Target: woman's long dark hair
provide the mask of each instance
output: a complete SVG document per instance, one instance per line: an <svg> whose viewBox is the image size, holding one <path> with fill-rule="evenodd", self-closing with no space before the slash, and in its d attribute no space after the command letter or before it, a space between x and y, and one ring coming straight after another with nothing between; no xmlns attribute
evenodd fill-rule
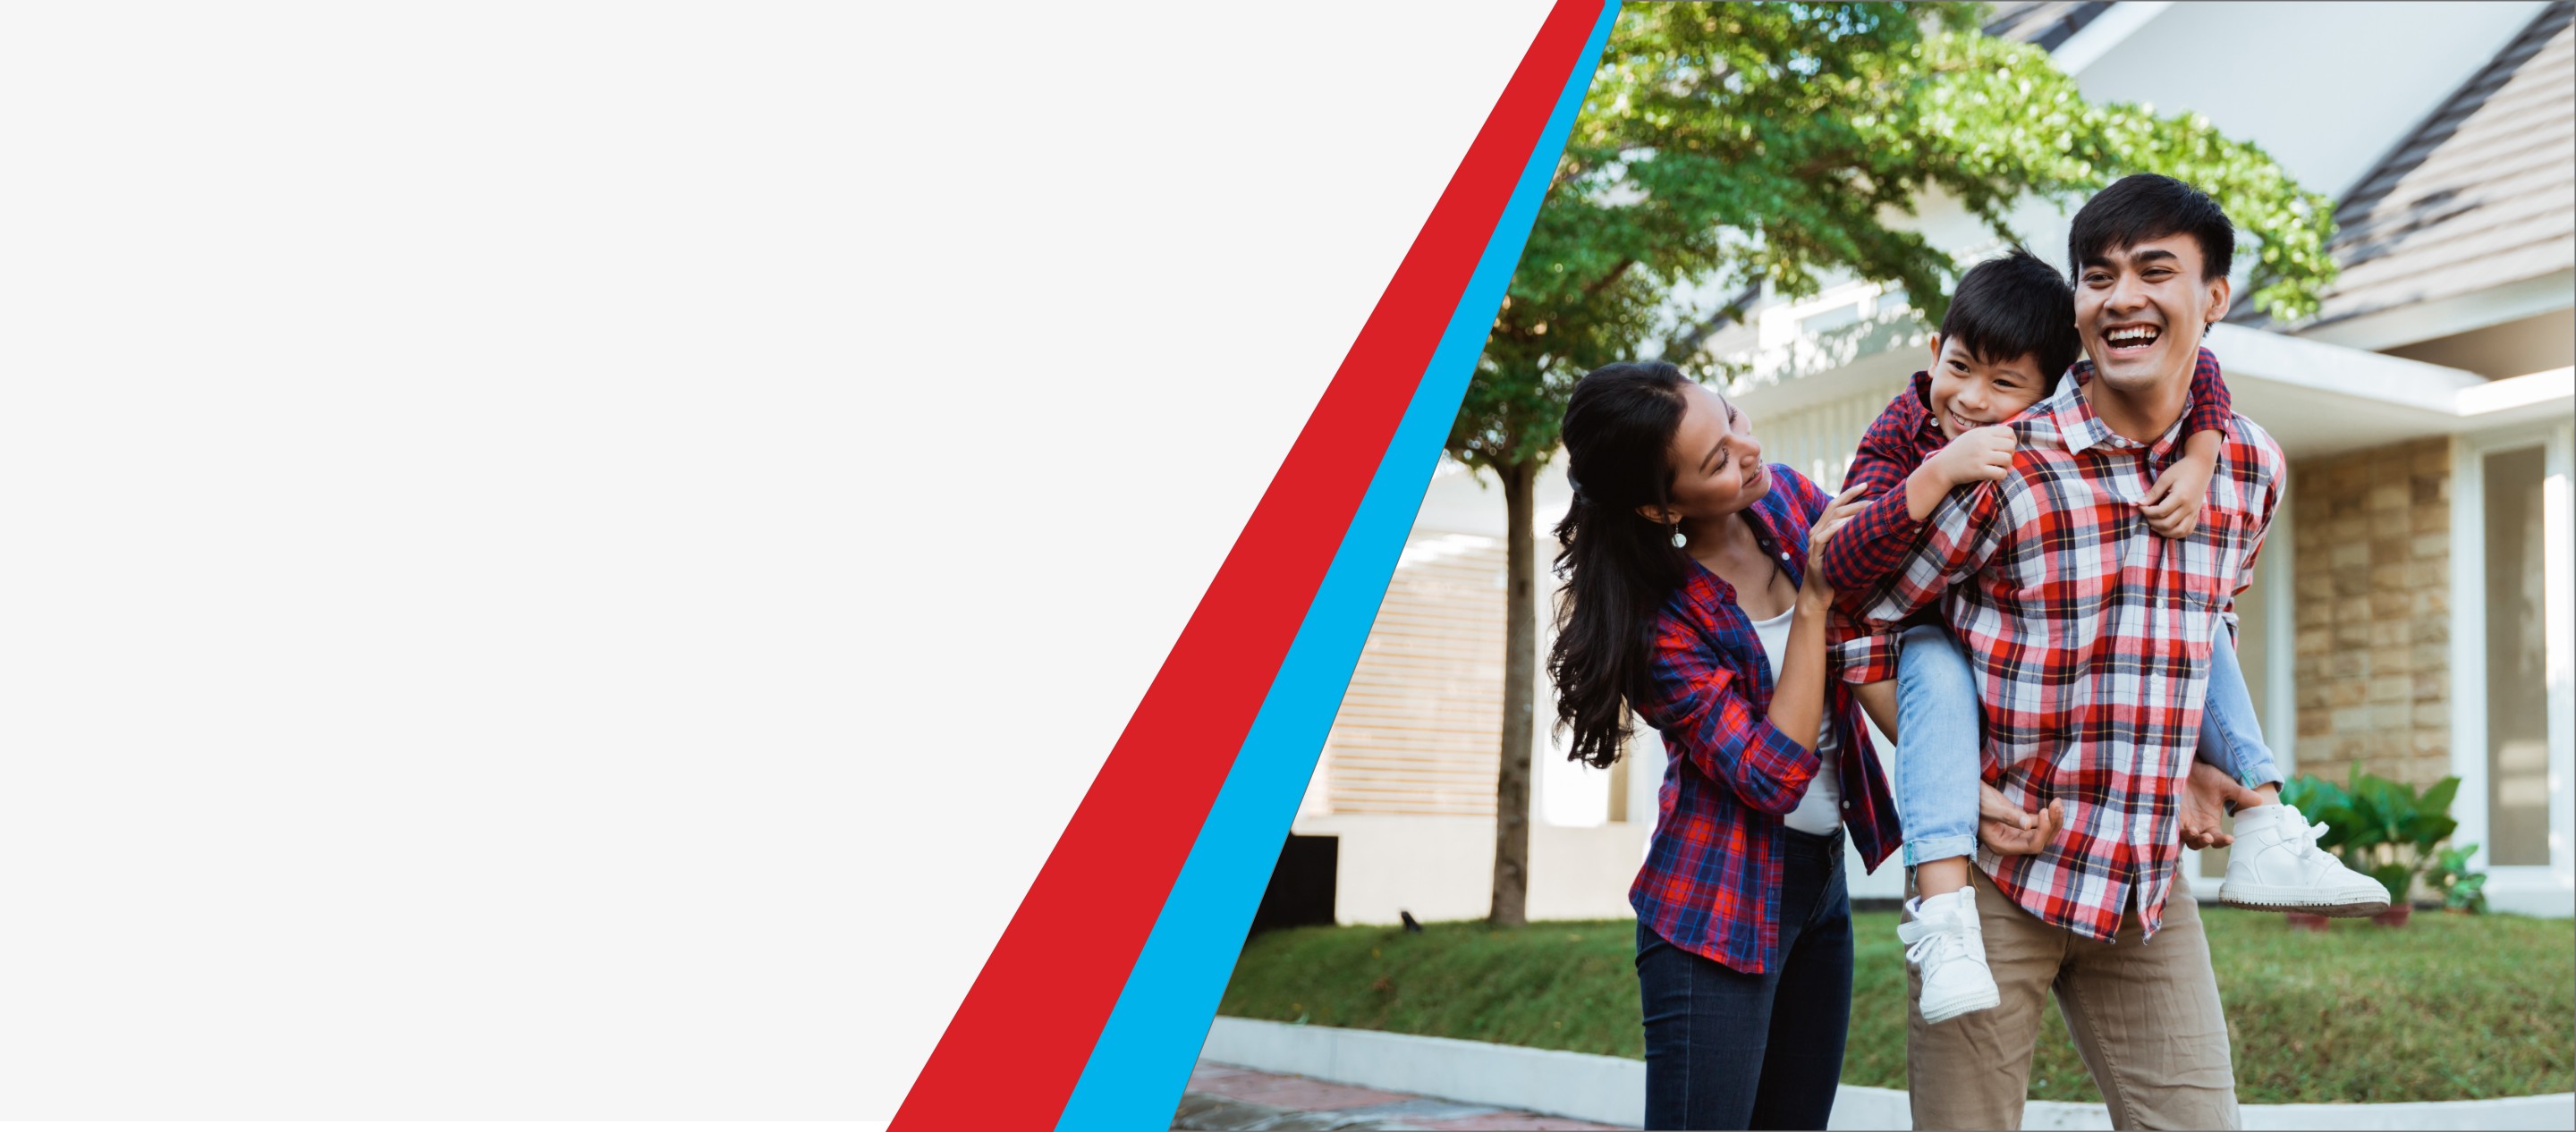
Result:
<svg viewBox="0 0 2576 1132"><path fill-rule="evenodd" d="M1623 754L1631 698L1639 691L1651 660L1653 627L1662 604L1687 575L1685 555L1671 544L1672 529L1640 515L1638 508L1666 506L1675 477L1667 452L1684 414L1686 377L1670 362L1609 364L1584 376L1571 392L1561 431L1575 492L1573 504L1555 530L1560 546L1554 569L1565 580L1547 669L1557 692L1557 728L1571 733L1570 758L1604 769Z"/></svg>

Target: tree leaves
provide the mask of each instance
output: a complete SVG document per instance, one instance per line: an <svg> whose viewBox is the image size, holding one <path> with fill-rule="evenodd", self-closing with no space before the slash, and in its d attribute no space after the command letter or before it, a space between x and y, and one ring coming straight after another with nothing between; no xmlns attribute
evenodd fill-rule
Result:
<svg viewBox="0 0 2576 1132"><path fill-rule="evenodd" d="M2332 202L2303 188L2256 146L2227 138L2197 114L2156 115L2149 106L2089 103L2038 47L1982 36L1976 4L1902 3L1635 4L1622 9L1452 433L1447 450L1473 466L1499 467L1542 458L1555 447L1565 394L1584 371L1642 355L1654 341L1703 340L1720 299L1693 310L1676 295L1729 296L1757 284L1784 298L1811 294L1837 273L1898 284L1936 321L1961 265L1903 223L1929 194L1949 198L2005 238L2009 211L2029 196L2066 203L2131 172L2165 172L2208 190L2239 226L2251 263L2252 303L2281 319L2311 314L2335 270L2329 255ZM1669 359L1704 380L1721 370L1718 360L1696 351Z"/></svg>

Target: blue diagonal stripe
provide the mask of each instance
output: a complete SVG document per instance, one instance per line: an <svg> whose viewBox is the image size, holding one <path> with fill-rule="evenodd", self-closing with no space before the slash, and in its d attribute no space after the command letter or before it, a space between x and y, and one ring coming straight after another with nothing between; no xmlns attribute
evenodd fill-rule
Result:
<svg viewBox="0 0 2576 1132"><path fill-rule="evenodd" d="M1168 1127L1356 663L1590 81L1619 7L1613 2L1602 13L1533 151L1210 812L1058 1124L1060 1132Z"/></svg>

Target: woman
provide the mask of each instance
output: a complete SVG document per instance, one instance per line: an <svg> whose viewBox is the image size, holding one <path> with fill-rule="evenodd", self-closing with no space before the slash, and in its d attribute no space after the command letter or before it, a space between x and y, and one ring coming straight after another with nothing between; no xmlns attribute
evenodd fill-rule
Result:
<svg viewBox="0 0 2576 1132"><path fill-rule="evenodd" d="M1639 916L1637 965L1646 1032L1647 1128L1824 1127L1833 1105L1847 1034L1853 952L1841 830L1846 826L1870 869L1901 843L1893 802L1850 695L1826 667L1825 626L1832 595L1812 566L1820 546L1856 507L1849 492L1833 502L1791 468L1766 464L1747 416L1667 363L1625 363L1594 370L1574 388L1562 427L1576 501L1557 529L1567 590L1549 663L1573 757L1604 768L1620 758L1631 709L1661 733L1667 758L1657 827L1630 899Z"/></svg>

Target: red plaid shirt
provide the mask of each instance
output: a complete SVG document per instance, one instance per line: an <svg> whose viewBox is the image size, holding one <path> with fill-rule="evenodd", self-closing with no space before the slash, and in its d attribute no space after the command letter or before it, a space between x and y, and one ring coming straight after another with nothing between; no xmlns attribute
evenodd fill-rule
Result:
<svg viewBox="0 0 2576 1132"><path fill-rule="evenodd" d="M1873 502L1850 520L1827 547L1821 563L1825 579L1836 588L1838 607L1853 613L1916 544L1924 526L1912 518L1904 485L1911 474L1948 443L1929 407L1930 375L1919 370L1868 429L1841 484L1845 488L1860 484ZM1845 682L1864 684L1895 678L1893 629L1876 639L1849 643L1867 635L1867 629L1849 618L1835 617L1829 624L1829 644L1836 648ZM2206 430L2228 435L2233 403L2215 358L2205 347L2199 350L2191 387L2192 407L2183 424L2184 437ZM2079 361L2071 371L2077 385L2089 381L2094 369L2089 361Z"/></svg>
<svg viewBox="0 0 2576 1132"><path fill-rule="evenodd" d="M1862 610L1874 625L1895 623L1938 602L1970 658L1985 716L1984 773L2012 802L2033 811L2053 799L2065 802L2066 827L2042 854L2004 857L1981 850L1977 863L2021 908L2088 938L2110 940L2133 897L2147 934L2155 933L2179 857L2178 806L2199 731L2212 641L2245 585L2284 484L2285 459L2270 436L2243 417L2232 418L2195 533L2181 540L2153 535L2139 508L2156 468L2178 446L2191 415L2179 420L2151 447L2116 435L2072 381L2012 423L2019 440L2010 477L1951 493L1925 523L1925 536Z"/></svg>
<svg viewBox="0 0 2576 1132"><path fill-rule="evenodd" d="M1693 561L1688 581L1667 599L1654 628L1655 652L1643 692L1632 699L1639 715L1660 733L1668 762L1659 795L1659 822L1629 897L1642 922L1679 947L1739 971L1761 974L1777 963L1784 815L1795 809L1822 762L1817 753L1795 743L1766 719L1775 678L1762 645L1728 583ZM1846 685L1828 680L1825 725L1838 748L1845 824L1871 870L1901 842L1885 777ZM1765 553L1781 561L1792 582L1803 582L1807 531L1830 500L1809 481L1785 465L1771 465L1774 488L1743 513Z"/></svg>

